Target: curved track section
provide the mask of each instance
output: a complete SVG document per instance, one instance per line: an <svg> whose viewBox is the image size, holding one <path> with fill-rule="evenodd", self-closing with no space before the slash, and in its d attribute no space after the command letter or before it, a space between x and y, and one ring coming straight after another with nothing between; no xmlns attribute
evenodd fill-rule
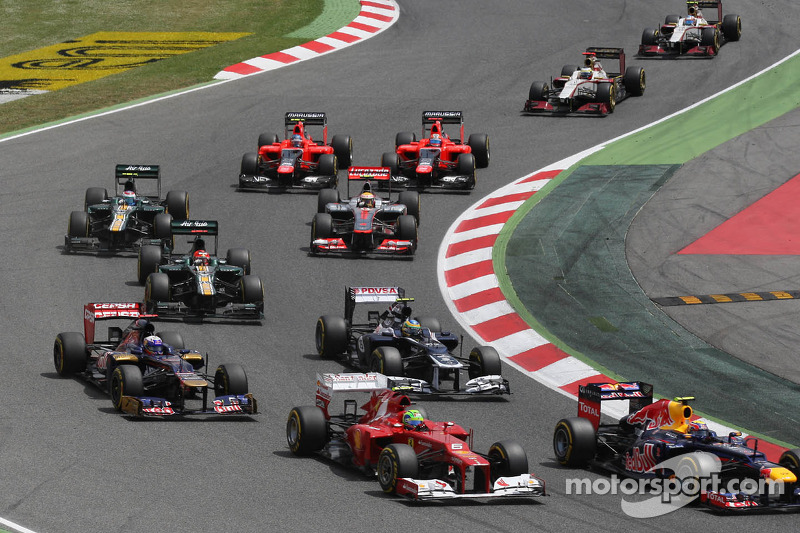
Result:
<svg viewBox="0 0 800 533"><path fill-rule="evenodd" d="M532 470L546 479L552 496L542 503L502 505L439 505L412 510L382 495L376 481L321 460L293 458L286 448L283 425L292 406L312 404L316 372L343 370L336 362L322 361L314 354L313 329L317 315L341 312L346 284L398 284L417 297L416 307L448 324L448 306L439 295L436 271L438 245L457 215L490 192L530 172L660 118L729 85L788 54L800 7L791 2L738 10L747 24L743 42L726 46L712 62L647 62L648 94L624 102L609 118L568 120L518 116L532 79L556 74L588 45L619 45L634 51L642 28L664 19L660 5L612 1L601 10L590 0L529 2L509 0L488 9L479 1L408 2L400 3L400 19L390 28L358 46L273 71L0 143L0 219L5 229L3 279L14 281L0 285L0 347L5 359L5 379L0 395L7 412L0 422L0 465L6 481L0 495L0 515L37 531L145 531L192 527L199 531L325 530L347 522L350 531L372 531L384 523L403 530L441 523L454 530L517 530L533 523L543 531L596 527L637 528L642 524L621 514L619 496L564 496L566 478L595 474L559 469L552 460L551 435L555 420L576 410L574 402L507 369L515 395L502 402L425 402L429 415L475 428L475 449L485 451L497 436L518 440L526 448ZM115 415L107 397L77 381L56 379L50 358L55 333L81 329L81 306L88 301L140 300L133 258L60 255L69 211L80 208L86 187L110 185L115 163L159 163L168 189L189 190L192 216L219 219L222 249L245 245L253 251L253 271L265 281L267 314L262 326L174 323L192 346L210 354L212 364L229 361L243 364L263 412L249 422L135 422ZM418 129L423 109L464 109L467 132L486 132L492 137L491 167L479 172L477 189L470 194L424 194L420 246L414 261L356 260L306 256L315 196L308 194L242 194L234 190L241 154L254 148L259 132L279 130L286 110L322 110L328 113L331 133L348 133L354 137L357 164L377 164L398 131ZM671 531L688 523L713 532L716 518L688 508L647 524L653 531ZM760 527L782 527L780 516L761 519Z"/></svg>

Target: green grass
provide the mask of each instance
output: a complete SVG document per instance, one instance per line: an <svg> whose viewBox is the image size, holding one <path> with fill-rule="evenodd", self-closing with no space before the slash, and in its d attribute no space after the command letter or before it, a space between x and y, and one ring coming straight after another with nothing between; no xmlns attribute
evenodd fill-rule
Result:
<svg viewBox="0 0 800 533"><path fill-rule="evenodd" d="M169 91L209 81L223 68L240 61L307 42L309 38L290 38L285 36L312 23L323 10L324 0L228 0L217 2L197 0L0 0L0 16L3 20L3 30L0 34L0 50L3 56L9 56L102 31L160 31L249 32L250 36L174 57L132 70L45 94L31 96L0 105L0 134L18 130ZM358 12L358 4L353 1L353 9Z"/></svg>

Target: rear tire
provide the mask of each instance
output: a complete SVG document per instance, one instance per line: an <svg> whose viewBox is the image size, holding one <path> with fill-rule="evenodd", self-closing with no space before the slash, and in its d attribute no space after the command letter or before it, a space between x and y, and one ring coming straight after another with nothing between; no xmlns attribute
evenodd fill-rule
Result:
<svg viewBox="0 0 800 533"><path fill-rule="evenodd" d="M403 191L399 193L398 203L405 205L407 209L407 215L412 215L419 224L420 216L420 194L416 191Z"/></svg>
<svg viewBox="0 0 800 533"><path fill-rule="evenodd" d="M402 478L414 478L418 476L419 468L419 462L417 456L412 447L406 444L388 444L380 453L378 458L377 469L378 479L383 492L389 494L395 493L398 480Z"/></svg>
<svg viewBox="0 0 800 533"><path fill-rule="evenodd" d="M87 210L89 206L103 203L104 201L108 199L108 194L106 189L101 187L91 187L86 190L85 195L85 199L84 210Z"/></svg>
<svg viewBox="0 0 800 533"><path fill-rule="evenodd" d="M642 96L646 87L646 81L644 69L640 67L628 67L624 75L623 83L627 92L633 96Z"/></svg>
<svg viewBox="0 0 800 533"><path fill-rule="evenodd" d="M68 376L85 370L88 358L88 352L84 336L80 333L70 332L58 334L54 342L53 357L55 369L59 376Z"/></svg>
<svg viewBox="0 0 800 533"><path fill-rule="evenodd" d="M502 369L501 360L499 354L493 347L487 346L479 346L472 349L469 355L469 378L473 378L490 375L501 375Z"/></svg>
<svg viewBox="0 0 800 533"><path fill-rule="evenodd" d="M146 245L140 248L138 256L137 273L137 277L140 284L144 285L149 275L158 272L158 267L162 261L162 252L160 246Z"/></svg>
<svg viewBox="0 0 800 533"><path fill-rule="evenodd" d="M338 161L338 164L343 168L348 168L352 166L353 154L353 145L351 136L341 135L334 135L331 142L331 146L333 149Z"/></svg>
<svg viewBox="0 0 800 533"><path fill-rule="evenodd" d="M185 191L169 191L167 194L165 203L167 211L176 221L183 221L189 219L189 206L188 193Z"/></svg>
<svg viewBox="0 0 800 533"><path fill-rule="evenodd" d="M242 268L245 275L250 274L251 270L251 255L249 250L245 248L230 248L226 254L226 263L229 265L236 266Z"/></svg>
<svg viewBox="0 0 800 533"><path fill-rule="evenodd" d="M116 367L113 372L110 380L109 391L114 408L118 411L122 411L122 396L140 397L144 395L144 389L142 373L139 367L129 364L123 364Z"/></svg>
<svg viewBox="0 0 800 533"><path fill-rule="evenodd" d="M68 237L85 238L89 237L89 214L85 211L72 211L70 214L68 226Z"/></svg>
<svg viewBox="0 0 800 533"><path fill-rule="evenodd" d="M340 198L339 193L337 189L327 188L319 190L318 195L318 200L317 213L326 213L326 208L327 204L332 203L340 203Z"/></svg>
<svg viewBox="0 0 800 533"><path fill-rule="evenodd" d="M237 364L224 364L218 366L215 372L214 381L214 390L216 396L227 395L243 395L248 393L248 381L245 371L241 365Z"/></svg>
<svg viewBox="0 0 800 533"><path fill-rule="evenodd" d="M579 70L579 67L575 65L564 65L561 70L561 72L560 76L563 77L571 77L572 75L575 71Z"/></svg>
<svg viewBox="0 0 800 533"><path fill-rule="evenodd" d="M343 354L347 351L348 345L348 335L347 326L344 318L336 316L325 315L320 317L317 322L315 334L315 343L318 354L323 358L333 358Z"/></svg>
<svg viewBox="0 0 800 533"><path fill-rule="evenodd" d="M396 134L395 147L398 147L402 145L406 145L416 141L416 137L415 133L409 132L400 132Z"/></svg>
<svg viewBox="0 0 800 533"><path fill-rule="evenodd" d="M262 146L268 146L279 142L278 135L274 133L261 133L258 138L257 146L259 151Z"/></svg>
<svg viewBox="0 0 800 533"><path fill-rule="evenodd" d="M674 15L668 15L665 17L665 21L664 23L665 25L670 24L677 24L680 18L680 15L676 15L672 14Z"/></svg>
<svg viewBox="0 0 800 533"><path fill-rule="evenodd" d="M309 455L324 448L325 444L330 440L327 421L322 410L315 406L301 406L292 409L287 420L286 431L287 442L292 453L297 456L304 456Z"/></svg>
<svg viewBox="0 0 800 533"><path fill-rule="evenodd" d="M475 164L476 168L487 168L490 161L490 146L488 134L470 134L467 143L470 147L475 160Z"/></svg>
<svg viewBox="0 0 800 533"><path fill-rule="evenodd" d="M165 331L156 333L162 340L163 344L167 345L171 347L176 351L185 349L185 343L181 333L174 331Z"/></svg>
<svg viewBox="0 0 800 533"><path fill-rule="evenodd" d="M402 357L400 353L396 348L388 346L381 346L372 351L369 360L370 370L376 372L380 373L386 376L396 376L400 377L404 375Z"/></svg>
<svg viewBox="0 0 800 533"><path fill-rule="evenodd" d="M160 213L155 215L153 223L153 234L154 238L164 241L171 241L172 238L171 225L173 218L169 213Z"/></svg>
<svg viewBox="0 0 800 533"><path fill-rule="evenodd" d="M417 319L421 327L428 328L432 333L437 333L441 332L441 328L440 323L438 319L433 317L418 317Z"/></svg>
<svg viewBox="0 0 800 533"><path fill-rule="evenodd" d="M558 422L554 430L553 445L556 458L561 465L572 467L584 467L594 458L596 449L596 437L594 427L588 419L578 417L563 419Z"/></svg>

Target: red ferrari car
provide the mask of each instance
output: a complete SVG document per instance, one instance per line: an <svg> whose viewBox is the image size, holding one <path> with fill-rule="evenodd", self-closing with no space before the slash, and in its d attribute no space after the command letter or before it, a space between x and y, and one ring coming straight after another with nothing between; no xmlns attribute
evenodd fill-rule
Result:
<svg viewBox="0 0 800 533"><path fill-rule="evenodd" d="M396 135L395 151L382 154L381 166L391 168L394 186L406 187L413 184L420 188L430 187L456 189L473 189L476 184L475 169L488 167L490 156L490 147L488 134L471 134L465 144L463 140L464 136L463 113L459 111L425 111L422 115L422 139L417 140L416 135L410 132L401 132ZM443 127L448 124L459 125L458 138L451 138Z"/></svg>
<svg viewBox="0 0 800 533"><path fill-rule="evenodd" d="M327 188L336 188L338 181L338 169L351 167L353 150L351 137L344 135L334 135L328 144L327 115L321 112L287 112L285 116L285 139L280 141L275 133L262 133L258 140L258 153L247 153L243 155L240 169L239 182L239 189L302 188L316 189ZM321 127L322 141L316 140L310 135L309 127Z"/></svg>
<svg viewBox="0 0 800 533"><path fill-rule="evenodd" d="M435 422L427 420L422 409L414 405L402 391L389 389L386 376L376 373L329 374L317 375L316 406L293 407L289 415L286 428L288 444L293 454L301 456L317 453L341 463L357 467L369 475L376 474L384 493L404 496L414 500L426 500L466 498L536 497L545 495L545 481L528 473L528 461L524 449L515 442L506 440L494 443L486 455L471 450L472 433L453 422ZM343 414L330 415L329 408L333 392L370 392L370 400L360 407L364 414L358 414L357 402L352 399L345 400Z"/></svg>

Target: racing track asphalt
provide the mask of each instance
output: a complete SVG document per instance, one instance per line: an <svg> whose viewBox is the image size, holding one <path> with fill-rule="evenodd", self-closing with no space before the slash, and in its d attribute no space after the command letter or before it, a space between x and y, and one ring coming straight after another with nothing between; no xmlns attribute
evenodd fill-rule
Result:
<svg viewBox="0 0 800 533"><path fill-rule="evenodd" d="M541 503L437 505L415 508L383 497L375 481L321 460L290 457L282 430L290 407L312 403L315 372L342 370L341 365L313 356L313 325L318 314L342 312L344 286L351 284L398 284L417 297L416 307L454 327L436 284L436 251L444 232L460 212L490 191L534 170L664 116L727 86L792 51L794 24L800 7L786 0L765 6L735 6L746 24L742 42L726 46L714 62L646 62L649 86L644 98L626 100L610 118L566 120L518 115L531 80L555 74L589 45L619 45L634 51L643 27L658 23L665 14L659 4L619 1L540 2L506 1L491 7L475 0L431 2L403 0L399 22L375 38L342 51L284 69L0 143L4 249L0 290L0 349L5 359L0 426L1 515L36 531L131 532L191 527L199 531L300 531L346 527L353 532L434 526L446 530L582 530L599 524L616 529L641 527L641 522L621 515L618 496L564 496L565 478L585 475L554 466L550 436L556 419L575 413L575 403L507 369L515 394L507 401L424 401L432 417L455 420L475 429L475 449L486 450L497 437L518 439L528 451L531 469L546 479L552 496ZM161 163L166 189L188 189L193 217L217 218L221 225L221 248L249 246L253 253L253 269L264 281L268 301L263 325L175 324L192 346L209 353L213 364L230 360L244 364L263 413L249 421L132 422L111 412L109 399L77 381L55 379L50 356L55 333L81 329L81 306L87 301L140 300L143 290L135 284L135 259L60 255L68 212L81 207L86 186L110 185L114 163ZM400 130L418 130L421 110L464 109L468 132L488 132L494 157L471 194L424 194L420 250L413 261L310 258L305 254L315 197L308 194L241 194L233 189L242 152L253 150L259 131L280 131L287 110L322 110L328 112L331 132L353 135L358 164L375 164ZM730 528L729 521L689 508L646 523L651 531L670 531L688 524L710 532ZM786 527L785 517L758 517L758 527ZM736 526L753 527L756 522L744 517Z"/></svg>

